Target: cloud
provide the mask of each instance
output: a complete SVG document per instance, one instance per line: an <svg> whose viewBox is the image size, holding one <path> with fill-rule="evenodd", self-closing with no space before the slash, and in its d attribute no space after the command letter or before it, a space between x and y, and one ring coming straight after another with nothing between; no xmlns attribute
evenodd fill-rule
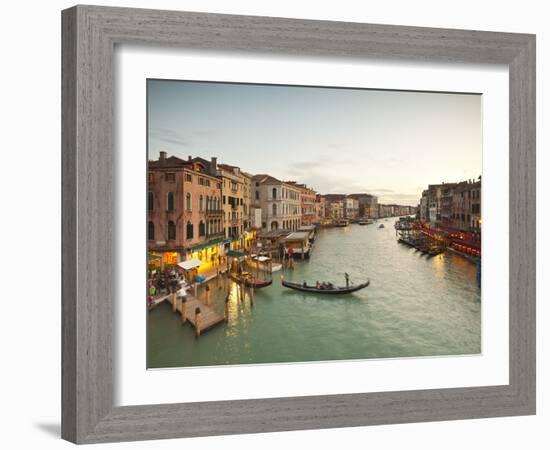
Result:
<svg viewBox="0 0 550 450"><path fill-rule="evenodd" d="M156 128L150 130L149 137L158 141L177 145L187 147L193 146L189 140L182 136L182 134L176 131L164 128Z"/></svg>

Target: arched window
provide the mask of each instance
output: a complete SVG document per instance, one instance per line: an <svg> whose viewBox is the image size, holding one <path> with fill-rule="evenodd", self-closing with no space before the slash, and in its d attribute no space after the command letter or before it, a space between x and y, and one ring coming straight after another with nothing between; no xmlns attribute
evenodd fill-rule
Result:
<svg viewBox="0 0 550 450"><path fill-rule="evenodd" d="M148 211L153 211L154 209L154 194L152 191L148 191L147 204Z"/></svg>
<svg viewBox="0 0 550 450"><path fill-rule="evenodd" d="M205 236L205 223L201 220L199 223L199 237L201 237Z"/></svg>
<svg viewBox="0 0 550 450"><path fill-rule="evenodd" d="M199 211L203 212L203 195L201 194L199 198Z"/></svg>
<svg viewBox="0 0 550 450"><path fill-rule="evenodd" d="M167 195L167 211L174 211L174 192L168 192Z"/></svg>
<svg viewBox="0 0 550 450"><path fill-rule="evenodd" d="M272 206L272 215L275 216L277 215L277 206L278 205L274 204Z"/></svg>
<svg viewBox="0 0 550 450"><path fill-rule="evenodd" d="M167 227L168 240L176 240L176 227L174 222L173 221L169 221Z"/></svg>
<svg viewBox="0 0 550 450"><path fill-rule="evenodd" d="M206 196L206 211L210 211L212 209L211 206L211 198L208 196Z"/></svg>
<svg viewBox="0 0 550 450"><path fill-rule="evenodd" d="M147 232L148 240L152 241L155 240L155 234L154 223L151 221L149 221L148 224Z"/></svg>
<svg viewBox="0 0 550 450"><path fill-rule="evenodd" d="M188 192L186 195L186 210L191 211L191 193Z"/></svg>
<svg viewBox="0 0 550 450"><path fill-rule="evenodd" d="M275 199L276 199L277 195L277 190L278 189L274 188L272 190L272 198Z"/></svg>
<svg viewBox="0 0 550 450"><path fill-rule="evenodd" d="M186 227L186 237L189 241L189 239L193 239L193 225L192 223L188 221Z"/></svg>

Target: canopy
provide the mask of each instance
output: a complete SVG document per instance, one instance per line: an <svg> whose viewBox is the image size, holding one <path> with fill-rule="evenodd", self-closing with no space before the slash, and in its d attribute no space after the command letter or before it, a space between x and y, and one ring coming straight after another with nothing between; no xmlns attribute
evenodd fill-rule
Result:
<svg viewBox="0 0 550 450"><path fill-rule="evenodd" d="M232 250L229 250L226 254L228 256L235 257L239 258L240 257L242 257L246 255L244 253Z"/></svg>
<svg viewBox="0 0 550 450"><path fill-rule="evenodd" d="M202 263L200 260L196 259L192 259L181 262L177 265L185 270L190 270L194 268L199 267Z"/></svg>

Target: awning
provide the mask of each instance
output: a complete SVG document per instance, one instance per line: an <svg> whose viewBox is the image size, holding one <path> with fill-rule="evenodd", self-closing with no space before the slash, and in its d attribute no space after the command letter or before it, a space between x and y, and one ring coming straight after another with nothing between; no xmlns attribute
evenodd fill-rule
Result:
<svg viewBox="0 0 550 450"><path fill-rule="evenodd" d="M244 257L245 255L244 253L232 250L231 250L226 253L227 256L236 257Z"/></svg>
<svg viewBox="0 0 550 450"><path fill-rule="evenodd" d="M196 259L193 259L189 260L178 263L178 266L184 269L185 270L190 270L194 268L199 267L202 263L200 260Z"/></svg>
<svg viewBox="0 0 550 450"><path fill-rule="evenodd" d="M219 239L214 239L204 243L198 244L189 248L188 250L192 252L200 251L200 250L211 247L220 243L224 242L224 239L218 238Z"/></svg>
<svg viewBox="0 0 550 450"><path fill-rule="evenodd" d="M162 256L156 255L148 254L148 260L151 261L158 260L162 260Z"/></svg>

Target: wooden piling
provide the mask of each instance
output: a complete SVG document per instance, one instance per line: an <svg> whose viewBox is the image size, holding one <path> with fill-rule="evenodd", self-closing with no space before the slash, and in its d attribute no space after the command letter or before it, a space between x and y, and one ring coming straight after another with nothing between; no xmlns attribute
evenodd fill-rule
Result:
<svg viewBox="0 0 550 450"><path fill-rule="evenodd" d="M182 323L185 323L186 321L186 311L187 301L186 297L184 297L182 298L181 307L181 319Z"/></svg>
<svg viewBox="0 0 550 450"><path fill-rule="evenodd" d="M250 294L249 292L250 298L250 304L252 308L254 305L254 286L251 286L250 289Z"/></svg>
<svg viewBox="0 0 550 450"><path fill-rule="evenodd" d="M171 294L171 299L172 307L172 311L175 312L177 311L177 300L176 293L174 292L172 293Z"/></svg>
<svg viewBox="0 0 550 450"><path fill-rule="evenodd" d="M205 289L206 293L206 305L210 305L210 289L209 285L206 285Z"/></svg>
<svg viewBox="0 0 550 450"><path fill-rule="evenodd" d="M231 296L227 295L225 301L225 311L224 318L225 322L228 322L229 318L229 307L230 297Z"/></svg>
<svg viewBox="0 0 550 450"><path fill-rule="evenodd" d="M198 284L196 280L194 283L194 296L197 297L197 294Z"/></svg>
<svg viewBox="0 0 550 450"><path fill-rule="evenodd" d="M195 310L195 333L196 337L199 337L201 333L201 311L200 307L197 307Z"/></svg>

